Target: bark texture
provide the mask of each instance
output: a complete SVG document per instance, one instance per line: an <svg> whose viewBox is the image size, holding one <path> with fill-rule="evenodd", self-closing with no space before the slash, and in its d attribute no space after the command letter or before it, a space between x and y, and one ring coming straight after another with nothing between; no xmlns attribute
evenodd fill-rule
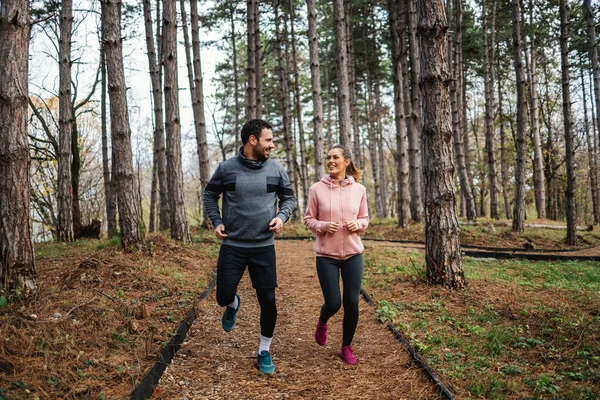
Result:
<svg viewBox="0 0 600 400"><path fill-rule="evenodd" d="M57 229L57 240L69 242L74 240L73 217L73 192L71 182L71 173L73 112L71 97L71 35L73 19L72 14L72 0L63 0L60 14L59 57L59 143L58 166L58 187L57 206L58 210Z"/></svg>
<svg viewBox="0 0 600 400"><path fill-rule="evenodd" d="M121 2L113 0L102 0L102 36L104 41L103 45L105 50L108 78L108 88L110 104L111 136L114 164L113 179L116 183L116 193L118 197L118 208L121 243L125 250L142 247L142 238L140 214L136 204L131 146L131 132L129 123L123 62L121 27Z"/></svg>
<svg viewBox="0 0 600 400"><path fill-rule="evenodd" d="M396 164L397 208L398 226L403 228L408 226L410 214L409 162L408 164L406 126L404 110L404 88L402 83L401 46L400 42L403 38L400 23L400 6L396 0L388 0L388 9L391 43L392 69L392 76L394 88L394 110L396 145L395 158Z"/></svg>
<svg viewBox="0 0 600 400"><path fill-rule="evenodd" d="M30 161L27 132L28 108L28 60L30 19L29 14L29 2L25 0L3 0L0 4L0 60L4 60L0 73L0 267L0 281L5 290L20 289L27 295L33 294L37 289L37 274L29 220L30 194L29 173Z"/></svg>
<svg viewBox="0 0 600 400"><path fill-rule="evenodd" d="M567 245L576 245L577 239L577 233L576 229L577 219L575 200L575 189L576 185L575 168L575 153L574 138L571 107L570 84L570 75L568 54L569 50L569 27L568 14L569 10L566 0L561 0L559 8L560 9L561 31L560 39L561 57L562 104L565 141L567 180L566 201L567 234L566 241Z"/></svg>
<svg viewBox="0 0 600 400"><path fill-rule="evenodd" d="M144 0L143 5L145 25L146 42L151 84L153 106L154 122L153 165L156 170L156 175L158 183L159 201L159 230L165 230L169 228L170 222L166 168L165 139L163 109L163 99L160 80L161 80L154 38L153 27L150 6L150 0Z"/></svg>
<svg viewBox="0 0 600 400"><path fill-rule="evenodd" d="M308 15L308 31L309 51L311 74L311 81L313 108L313 135L314 157L314 164L315 172L314 181L317 182L321 177L324 172L324 156L323 133L323 109L321 83L317 29L316 0L306 0Z"/></svg>
<svg viewBox="0 0 600 400"><path fill-rule="evenodd" d="M466 284L462 263L460 243L460 230L455 210L454 162L453 162L449 88L451 77L448 70L447 49L448 45L447 32L448 27L443 0L419 0L418 36L421 53L421 88L423 104L423 135L425 190L425 232L426 254L426 275L429 283L455 289L463 289Z"/></svg>
<svg viewBox="0 0 600 400"><path fill-rule="evenodd" d="M339 138L340 145L350 145L351 119L350 112L349 84L346 25L346 18L344 4L344 0L333 0L335 46L337 55L336 60L337 82L337 90Z"/></svg>
<svg viewBox="0 0 600 400"><path fill-rule="evenodd" d="M179 113L177 62L177 49L176 30L177 24L175 0L164 0L163 7L162 51L164 71L165 121L166 144L167 177L170 214L170 225L171 237L176 240L180 240L186 243L190 241L190 237L183 191L183 176L181 160L181 125Z"/></svg>
<svg viewBox="0 0 600 400"><path fill-rule="evenodd" d="M515 138L516 157L515 174L515 196L513 214L512 231L517 232L524 232L525 210L525 161L527 122L525 104L526 82L523 70L522 55L521 22L521 16L519 0L512 0L513 40L513 58L517 91L517 128Z"/></svg>

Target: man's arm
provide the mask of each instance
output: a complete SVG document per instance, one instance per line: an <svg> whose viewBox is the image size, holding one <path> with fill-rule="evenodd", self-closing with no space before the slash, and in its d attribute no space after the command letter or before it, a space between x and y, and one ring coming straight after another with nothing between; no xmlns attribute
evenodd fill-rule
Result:
<svg viewBox="0 0 600 400"><path fill-rule="evenodd" d="M223 175L220 164L203 191L203 202L205 211L212 224L215 228L220 225L224 225L221 215L218 203L219 197L224 191Z"/></svg>
<svg viewBox="0 0 600 400"><path fill-rule="evenodd" d="M294 192L285 169L281 165L281 170L280 181L277 190L277 194L279 199L279 203L278 205L279 209L276 217L281 219L283 223L287 222L292 213L294 209L295 203L295 197Z"/></svg>

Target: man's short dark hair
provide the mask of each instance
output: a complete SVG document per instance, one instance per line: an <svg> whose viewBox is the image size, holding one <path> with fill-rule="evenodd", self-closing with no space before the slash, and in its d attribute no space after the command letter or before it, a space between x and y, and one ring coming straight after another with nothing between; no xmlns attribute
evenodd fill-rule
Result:
<svg viewBox="0 0 600 400"><path fill-rule="evenodd" d="M261 119L253 119L246 122L241 129L241 136L242 144L245 145L249 141L249 137L252 135L259 139L263 129L267 129L272 130L272 126L268 122Z"/></svg>

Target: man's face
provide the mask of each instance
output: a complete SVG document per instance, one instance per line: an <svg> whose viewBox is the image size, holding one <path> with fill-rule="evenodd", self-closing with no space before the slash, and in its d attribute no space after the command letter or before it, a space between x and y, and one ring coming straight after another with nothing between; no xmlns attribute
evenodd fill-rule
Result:
<svg viewBox="0 0 600 400"><path fill-rule="evenodd" d="M260 139L256 140L255 138L255 143L252 149L253 158L259 161L264 161L268 159L270 152L275 146L273 140L273 135L272 130L265 128L261 131Z"/></svg>

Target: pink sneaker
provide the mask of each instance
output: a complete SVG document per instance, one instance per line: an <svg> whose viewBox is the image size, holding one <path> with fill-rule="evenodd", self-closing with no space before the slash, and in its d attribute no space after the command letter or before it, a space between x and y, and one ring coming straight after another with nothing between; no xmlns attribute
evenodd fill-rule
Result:
<svg viewBox="0 0 600 400"><path fill-rule="evenodd" d="M352 365L356 364L357 360L353 352L352 346L345 346L344 348L343 346L340 355L344 362L344 363Z"/></svg>
<svg viewBox="0 0 600 400"><path fill-rule="evenodd" d="M320 320L321 319L318 319L315 332L314 337L316 341L319 345L324 345L327 343L328 337L327 331L328 327L328 324L322 324Z"/></svg>

